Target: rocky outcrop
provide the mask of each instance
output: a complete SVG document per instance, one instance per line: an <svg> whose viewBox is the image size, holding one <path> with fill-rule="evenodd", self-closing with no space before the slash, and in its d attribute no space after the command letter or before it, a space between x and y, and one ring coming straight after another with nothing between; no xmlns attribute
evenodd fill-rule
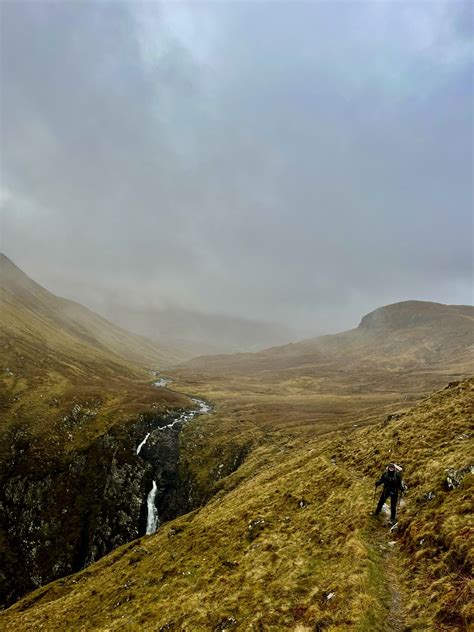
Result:
<svg viewBox="0 0 474 632"><path fill-rule="evenodd" d="M474 465L468 465L464 467L459 469L453 468L446 468L446 486L447 490L452 490L460 486L465 476L469 474L474 474Z"/></svg>
<svg viewBox="0 0 474 632"><path fill-rule="evenodd" d="M12 432L11 458L3 470L0 498L0 573L1 599L4 604L10 604L28 591L67 574L76 572L122 544L145 534L147 517L147 496L155 480L157 486L156 503L160 522L173 518L196 507L191 490L193 486L191 473L187 469L179 473L180 424L176 424L178 414L166 418L152 414L140 417L137 422L119 430L113 429L93 442L88 448L34 468L28 468L29 443L24 431ZM137 448L147 435L147 439L137 455Z"/></svg>

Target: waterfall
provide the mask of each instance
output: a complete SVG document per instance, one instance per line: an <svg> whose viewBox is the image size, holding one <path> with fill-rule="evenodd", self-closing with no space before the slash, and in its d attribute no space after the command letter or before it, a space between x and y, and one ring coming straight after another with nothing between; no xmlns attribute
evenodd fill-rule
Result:
<svg viewBox="0 0 474 632"><path fill-rule="evenodd" d="M140 452L142 447L144 446L148 439L151 433L149 431L146 436L144 440L140 443L136 451L137 456Z"/></svg>
<svg viewBox="0 0 474 632"><path fill-rule="evenodd" d="M147 433L145 437L141 442L136 449L136 454L139 455L143 447L147 442L150 436L152 436L152 432L162 432L168 429L172 429L176 426L189 422L198 415L210 413L213 408L203 400L196 398L192 398L193 403L197 405L195 409L182 412L179 416L170 423L164 426L160 426ZM152 488L147 496L147 517L146 534L148 535L156 532L160 524L158 513L155 503L157 491L157 486L155 481L153 480ZM156 382L155 385L160 386Z"/></svg>
<svg viewBox="0 0 474 632"><path fill-rule="evenodd" d="M153 385L156 387L160 387L162 388L167 386L172 380L165 378L160 378L160 379L154 382Z"/></svg>
<svg viewBox="0 0 474 632"><path fill-rule="evenodd" d="M157 490L157 486L155 481L153 481L152 488L148 495L147 500L147 507L148 511L147 516L147 520L146 535L155 533L159 525L159 521L157 509L155 505L155 499Z"/></svg>

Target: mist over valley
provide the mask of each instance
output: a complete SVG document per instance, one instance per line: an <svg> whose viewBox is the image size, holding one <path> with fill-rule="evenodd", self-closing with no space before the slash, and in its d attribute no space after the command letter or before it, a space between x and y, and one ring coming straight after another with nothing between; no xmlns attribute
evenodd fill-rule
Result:
<svg viewBox="0 0 474 632"><path fill-rule="evenodd" d="M471 594L474 533L472 526L474 359L473 254L473 3L460 0L337 3L4 2L0 8L0 143L0 626L1 630L214 632L471 630L474 622Z"/></svg>

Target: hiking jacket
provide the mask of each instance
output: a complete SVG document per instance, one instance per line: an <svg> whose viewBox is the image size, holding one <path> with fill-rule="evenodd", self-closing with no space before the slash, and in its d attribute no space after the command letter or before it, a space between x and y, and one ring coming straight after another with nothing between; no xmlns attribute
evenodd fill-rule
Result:
<svg viewBox="0 0 474 632"><path fill-rule="evenodd" d="M402 491L404 490L401 477L399 473L395 471L392 476L391 472L385 471L381 477L376 483L377 487L382 484L387 491L394 492Z"/></svg>

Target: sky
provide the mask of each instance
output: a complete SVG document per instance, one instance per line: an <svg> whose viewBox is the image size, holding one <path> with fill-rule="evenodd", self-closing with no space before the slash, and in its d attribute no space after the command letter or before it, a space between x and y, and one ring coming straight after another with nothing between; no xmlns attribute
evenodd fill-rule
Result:
<svg viewBox="0 0 474 632"><path fill-rule="evenodd" d="M104 312L111 303L188 309L284 323L303 335L327 333L355 326L362 315L381 305L407 299L431 300L447 303L472 303L473 244L473 3L453 0L412 2L379 0L371 2L8 2L1 2L1 250L28 274L54 292Z"/></svg>

